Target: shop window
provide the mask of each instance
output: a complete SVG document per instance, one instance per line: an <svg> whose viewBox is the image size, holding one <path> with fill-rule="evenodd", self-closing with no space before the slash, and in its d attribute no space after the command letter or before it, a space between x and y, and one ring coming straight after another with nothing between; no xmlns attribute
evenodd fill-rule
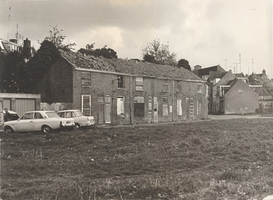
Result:
<svg viewBox="0 0 273 200"><path fill-rule="evenodd" d="M144 107L144 97L142 97L136 96L138 97L134 97L134 116L139 117L143 117L145 116Z"/></svg>
<svg viewBox="0 0 273 200"><path fill-rule="evenodd" d="M124 76L123 75L119 75L117 76L118 84L118 88L124 88Z"/></svg>
<svg viewBox="0 0 273 200"><path fill-rule="evenodd" d="M143 77L136 77L136 90L139 91L143 91Z"/></svg>
<svg viewBox="0 0 273 200"><path fill-rule="evenodd" d="M81 81L82 87L87 87L91 86L91 73L89 72L81 72Z"/></svg>
<svg viewBox="0 0 273 200"><path fill-rule="evenodd" d="M125 103L125 98L123 97L117 97L117 114L118 116L122 116L126 113L124 111Z"/></svg>

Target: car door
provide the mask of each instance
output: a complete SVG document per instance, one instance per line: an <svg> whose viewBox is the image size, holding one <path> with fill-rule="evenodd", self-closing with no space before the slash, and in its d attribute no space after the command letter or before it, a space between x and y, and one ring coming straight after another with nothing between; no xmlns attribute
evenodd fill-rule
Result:
<svg viewBox="0 0 273 200"><path fill-rule="evenodd" d="M34 113L33 128L34 131L40 131L43 124L44 124L45 120L43 116L42 117L41 113L37 112L38 113Z"/></svg>
<svg viewBox="0 0 273 200"><path fill-rule="evenodd" d="M25 113L20 119L17 123L17 131L20 132L29 131L33 131L33 113L31 112L29 113Z"/></svg>

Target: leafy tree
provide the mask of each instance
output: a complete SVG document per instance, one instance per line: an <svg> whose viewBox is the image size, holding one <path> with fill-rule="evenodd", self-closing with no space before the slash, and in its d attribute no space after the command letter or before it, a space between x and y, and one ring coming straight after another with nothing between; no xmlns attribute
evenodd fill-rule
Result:
<svg viewBox="0 0 273 200"><path fill-rule="evenodd" d="M175 61L176 54L169 51L169 45L167 45L161 44L160 40L159 39L155 39L148 43L146 47L142 48L142 52L144 61L158 63L156 64L171 65L173 66L176 65L176 59ZM151 58L153 57L154 59Z"/></svg>
<svg viewBox="0 0 273 200"><path fill-rule="evenodd" d="M180 59L178 62L177 67L180 68L182 67L189 70L190 72L191 70L191 68L188 61L185 59Z"/></svg>
<svg viewBox="0 0 273 200"><path fill-rule="evenodd" d="M56 27L58 26L51 26L53 30L50 30L49 33L51 34L44 39L45 40L52 42L57 48L59 48L71 50L73 49L73 46L77 45L74 43L69 43L65 44L64 41L66 37L66 36L61 35L62 29L60 30Z"/></svg>
<svg viewBox="0 0 273 200"><path fill-rule="evenodd" d="M44 40L41 44L41 45L35 56L31 58L23 70L24 76L27 77L27 82L25 85L25 89L24 87L25 92L36 93L40 91L36 91L36 87L39 82L45 74L49 71L51 66L59 59L60 55L60 53L58 49L55 44L50 41L46 40ZM49 88L49 84L50 83L46 84ZM51 101L49 100L44 100L49 102Z"/></svg>
<svg viewBox="0 0 273 200"><path fill-rule="evenodd" d="M262 74L252 74L248 77L249 83L249 84L254 85L262 85L263 87L262 89L257 92L265 95L267 94L273 96L273 80L270 79L267 75L265 69L264 71L263 69Z"/></svg>
<svg viewBox="0 0 273 200"><path fill-rule="evenodd" d="M145 56L144 54L143 60L147 62L156 63L155 57L151 55L147 54Z"/></svg>
<svg viewBox="0 0 273 200"><path fill-rule="evenodd" d="M86 49L81 48L79 51L79 52L83 54L95 56L96 57L103 56L103 57L111 59L112 58L118 58L116 51L114 51L114 50L110 48L106 48L107 46L102 47L104 48L98 49L94 49L94 44L96 43L91 43L93 44L88 44L86 45Z"/></svg>
<svg viewBox="0 0 273 200"><path fill-rule="evenodd" d="M0 92L14 93L18 92L22 92L20 85L24 80L24 79L21 74L23 70L22 66L26 65L25 64L25 58L22 52L20 51L14 51L12 52L0 53L0 64L1 68L0 75Z"/></svg>

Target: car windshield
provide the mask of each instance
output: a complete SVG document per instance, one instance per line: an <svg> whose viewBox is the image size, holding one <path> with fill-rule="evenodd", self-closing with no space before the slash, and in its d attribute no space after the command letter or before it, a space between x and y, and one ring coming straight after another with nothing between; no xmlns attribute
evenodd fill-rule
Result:
<svg viewBox="0 0 273 200"><path fill-rule="evenodd" d="M50 118L60 118L60 116L55 112L46 112L46 115Z"/></svg>
<svg viewBox="0 0 273 200"><path fill-rule="evenodd" d="M75 115L78 117L80 117L84 115L79 111L75 111Z"/></svg>

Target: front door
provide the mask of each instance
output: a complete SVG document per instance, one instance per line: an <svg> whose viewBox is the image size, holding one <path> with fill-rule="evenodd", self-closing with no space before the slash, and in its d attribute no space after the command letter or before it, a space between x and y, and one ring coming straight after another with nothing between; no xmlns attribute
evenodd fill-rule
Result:
<svg viewBox="0 0 273 200"><path fill-rule="evenodd" d="M105 123L111 123L111 99L110 95L106 95L105 98L105 110L104 108L105 114Z"/></svg>
<svg viewBox="0 0 273 200"><path fill-rule="evenodd" d="M82 95L82 99L81 110L83 114L83 115L87 116L91 116L91 95Z"/></svg>
<svg viewBox="0 0 273 200"><path fill-rule="evenodd" d="M16 124L16 131L20 132L29 131L33 131L34 126L33 121L34 120L33 117L33 113L25 113Z"/></svg>
<svg viewBox="0 0 273 200"><path fill-rule="evenodd" d="M154 123L158 123L158 102L157 97L153 97L153 105L154 119Z"/></svg>

